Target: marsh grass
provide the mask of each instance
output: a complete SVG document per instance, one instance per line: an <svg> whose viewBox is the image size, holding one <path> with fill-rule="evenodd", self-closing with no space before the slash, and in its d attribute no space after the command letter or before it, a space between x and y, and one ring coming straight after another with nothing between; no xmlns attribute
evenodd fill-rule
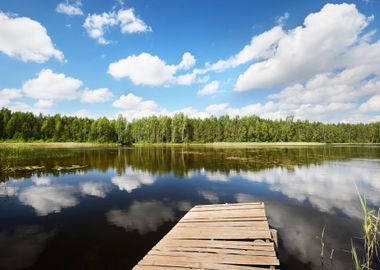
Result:
<svg viewBox="0 0 380 270"><path fill-rule="evenodd" d="M366 199L362 197L356 185L357 191L361 205L364 217L363 222L363 246L364 252L362 258L359 257L354 244L351 239L351 247L352 257L354 265L354 270L372 270L373 265L375 257L379 259L378 253L377 253L379 245L380 229L380 209L375 210L367 207Z"/></svg>

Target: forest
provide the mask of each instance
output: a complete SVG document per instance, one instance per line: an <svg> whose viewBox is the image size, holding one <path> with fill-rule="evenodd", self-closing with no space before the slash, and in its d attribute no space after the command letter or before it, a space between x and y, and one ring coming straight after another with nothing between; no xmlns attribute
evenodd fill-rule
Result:
<svg viewBox="0 0 380 270"><path fill-rule="evenodd" d="M257 116L231 117L226 115L218 117L212 116L208 118L191 118L182 113L178 113L173 116L151 116L129 121L121 115L111 120L104 117L96 119L59 115L38 115L28 112L13 112L4 107L0 111L0 140L26 142L34 141L57 142L90 142L127 144L143 142L152 143L188 143L195 142L199 143L218 142L314 142L337 143L380 143L380 122L352 124L342 123L325 123L295 120L293 116L289 116L285 119L277 120L271 120L263 119Z"/></svg>

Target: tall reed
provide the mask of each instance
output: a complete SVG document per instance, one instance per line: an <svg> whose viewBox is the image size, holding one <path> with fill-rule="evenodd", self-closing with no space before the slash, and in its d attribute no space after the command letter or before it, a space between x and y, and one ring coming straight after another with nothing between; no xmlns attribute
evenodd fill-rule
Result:
<svg viewBox="0 0 380 270"><path fill-rule="evenodd" d="M372 270L374 260L376 255L377 259L379 259L377 251L379 246L380 228L380 207L376 210L367 207L366 199L362 197L356 185L357 191L361 205L364 217L363 222L363 245L364 253L362 257L363 258L359 258L355 246L351 240L352 257L355 269L356 270Z"/></svg>

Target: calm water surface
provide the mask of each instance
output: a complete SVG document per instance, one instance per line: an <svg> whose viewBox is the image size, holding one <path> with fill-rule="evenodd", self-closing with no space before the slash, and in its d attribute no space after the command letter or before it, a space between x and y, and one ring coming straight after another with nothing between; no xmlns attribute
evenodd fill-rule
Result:
<svg viewBox="0 0 380 270"><path fill-rule="evenodd" d="M279 255L283 269L351 269L350 239L360 243L356 238L361 234L361 212L355 189L355 182L372 207L378 205L380 200L380 147L320 147L228 149L182 148L155 148L65 149L0 150L0 269L131 269L176 223L193 205L204 204L265 201L271 227L277 228L279 237ZM325 259L322 266L320 256L321 251L320 234L325 225L325 253L328 258L334 248L333 260Z"/></svg>

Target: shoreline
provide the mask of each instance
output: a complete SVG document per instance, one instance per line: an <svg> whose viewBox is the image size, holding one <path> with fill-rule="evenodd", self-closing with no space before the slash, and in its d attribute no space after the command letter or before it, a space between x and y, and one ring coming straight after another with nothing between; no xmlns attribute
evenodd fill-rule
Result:
<svg viewBox="0 0 380 270"><path fill-rule="evenodd" d="M225 142L203 143L157 143L141 142L132 144L133 147L197 147L220 148L249 148L272 147L304 147L337 146L380 146L380 143L330 143L308 142ZM23 147L38 148L38 147L45 148L93 148L122 147L126 147L116 143L101 143L79 142L0 142L0 148L19 148Z"/></svg>

